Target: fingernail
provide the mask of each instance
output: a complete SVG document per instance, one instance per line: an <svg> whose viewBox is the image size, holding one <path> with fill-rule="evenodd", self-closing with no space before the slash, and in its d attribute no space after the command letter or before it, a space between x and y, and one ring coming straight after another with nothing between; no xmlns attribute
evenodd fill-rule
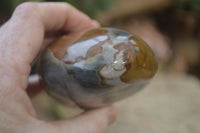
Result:
<svg viewBox="0 0 200 133"><path fill-rule="evenodd" d="M98 27L100 27L100 25L96 20L92 20L92 25L97 28Z"/></svg>
<svg viewBox="0 0 200 133"><path fill-rule="evenodd" d="M108 110L109 120L109 124L111 124L115 121L117 117L117 113L115 107L114 109L113 105L110 105L109 109Z"/></svg>

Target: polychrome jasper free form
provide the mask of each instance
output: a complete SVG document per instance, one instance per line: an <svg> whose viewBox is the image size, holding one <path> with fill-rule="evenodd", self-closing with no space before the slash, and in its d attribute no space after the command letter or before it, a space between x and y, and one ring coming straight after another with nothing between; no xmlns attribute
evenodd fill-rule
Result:
<svg viewBox="0 0 200 133"><path fill-rule="evenodd" d="M144 87L155 74L157 70L157 61L150 47L141 39L131 34L121 30L110 28L100 28L96 29L93 29L86 32L74 33L61 37L47 48L41 56L40 63L41 75L47 86L47 90L50 94L64 102L73 102L78 105L85 108L93 108L100 107L127 97Z"/></svg>

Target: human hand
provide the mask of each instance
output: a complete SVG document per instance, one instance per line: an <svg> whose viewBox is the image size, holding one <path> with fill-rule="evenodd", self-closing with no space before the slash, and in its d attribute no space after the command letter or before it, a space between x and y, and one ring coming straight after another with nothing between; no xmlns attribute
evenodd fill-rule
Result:
<svg viewBox="0 0 200 133"><path fill-rule="evenodd" d="M57 31L74 32L81 31L86 29L98 27L98 23L92 20L71 6L65 3L24 3L16 8L16 9L10 20L0 28L0 102L0 132L5 133L100 133L105 131L106 127L114 121L115 117L115 109L112 107L106 107L87 112L69 120L50 122L43 121L37 119L36 114L26 90L28 85L28 80L31 68L30 65L38 53L41 48L43 43L46 38L46 32L56 33Z"/></svg>

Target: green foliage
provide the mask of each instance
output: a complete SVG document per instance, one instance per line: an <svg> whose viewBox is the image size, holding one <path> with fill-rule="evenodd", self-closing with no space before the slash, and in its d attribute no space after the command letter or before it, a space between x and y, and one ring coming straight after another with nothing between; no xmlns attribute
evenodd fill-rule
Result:
<svg viewBox="0 0 200 133"><path fill-rule="evenodd" d="M2 11L8 13L6 14L10 16L13 11L16 7L18 5L21 3L31 1L48 1L63 2L67 2L74 6L83 12L87 14L91 17L93 17L98 13L101 11L105 10L110 7L110 6L113 2L113 0L1 0L0 9L1 9L0 11Z"/></svg>
<svg viewBox="0 0 200 133"><path fill-rule="evenodd" d="M10 16L18 4L19 5L21 3L29 1L43 1L41 0L1 0L0 5L0 12L2 12L6 13L6 15Z"/></svg>
<svg viewBox="0 0 200 133"><path fill-rule="evenodd" d="M175 5L174 3L173 9L178 12L180 12L184 14L184 13L188 13L189 12L199 17L200 15L200 0L176 0Z"/></svg>
<svg viewBox="0 0 200 133"><path fill-rule="evenodd" d="M107 9L112 5L113 1L114 0L56 0L58 1L67 2L74 6L83 12L87 14L91 17L93 17L100 12ZM49 1L56 1L54 0L46 0Z"/></svg>

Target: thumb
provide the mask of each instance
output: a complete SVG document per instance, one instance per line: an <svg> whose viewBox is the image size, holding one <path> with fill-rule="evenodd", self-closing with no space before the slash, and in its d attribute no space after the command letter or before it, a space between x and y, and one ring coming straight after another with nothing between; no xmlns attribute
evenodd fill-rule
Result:
<svg viewBox="0 0 200 133"><path fill-rule="evenodd" d="M45 126L43 126L43 130L39 132L57 133L102 133L106 130L107 126L108 126L114 122L116 118L116 111L114 107L112 106L108 106L110 107L106 107L99 109L97 109L90 111L84 113L69 120L60 121L52 122L49 123Z"/></svg>

